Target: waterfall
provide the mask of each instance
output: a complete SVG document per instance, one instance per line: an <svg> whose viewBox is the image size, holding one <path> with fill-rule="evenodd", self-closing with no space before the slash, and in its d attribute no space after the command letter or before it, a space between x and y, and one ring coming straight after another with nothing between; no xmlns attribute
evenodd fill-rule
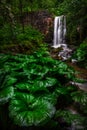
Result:
<svg viewBox="0 0 87 130"><path fill-rule="evenodd" d="M63 14L62 16L55 17L54 22L54 36L53 47L56 48L60 47L62 44L65 44L65 40L66 30L66 18Z"/></svg>
<svg viewBox="0 0 87 130"><path fill-rule="evenodd" d="M72 50L69 48L68 47L65 41L66 31L66 18L63 14L62 16L59 16L55 17L54 22L54 33L53 46L51 47L56 48L62 47L61 48L63 49L59 52L57 53L59 53L58 56L59 57L63 58L62 59L62 60L66 60L70 58L71 56Z"/></svg>

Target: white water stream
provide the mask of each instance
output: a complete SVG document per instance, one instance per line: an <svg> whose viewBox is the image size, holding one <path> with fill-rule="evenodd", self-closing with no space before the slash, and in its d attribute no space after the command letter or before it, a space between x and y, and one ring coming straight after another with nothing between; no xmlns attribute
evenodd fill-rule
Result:
<svg viewBox="0 0 87 130"><path fill-rule="evenodd" d="M62 16L55 17L54 22L54 36L53 47L56 48L60 47L62 45L60 44L65 44L65 40L66 30L66 17L62 15Z"/></svg>
<svg viewBox="0 0 87 130"><path fill-rule="evenodd" d="M72 50L67 47L67 44L64 43L66 43L65 39L66 35L66 18L63 14L62 16L55 17L54 22L54 35L53 44L53 48L57 48L61 47L62 48L62 52L61 50L59 54L57 55L61 57L62 57L63 60L68 60L66 59L70 58L70 53L71 55Z"/></svg>

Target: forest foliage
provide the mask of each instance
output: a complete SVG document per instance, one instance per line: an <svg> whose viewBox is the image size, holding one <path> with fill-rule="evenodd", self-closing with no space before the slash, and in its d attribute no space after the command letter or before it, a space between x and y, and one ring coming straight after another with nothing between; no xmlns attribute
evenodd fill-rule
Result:
<svg viewBox="0 0 87 130"><path fill-rule="evenodd" d="M0 108L3 108L6 103L6 108L8 111L7 113L14 124L21 126L27 126L25 127L32 126L42 126L48 124L52 120L54 120L56 127L60 127L59 123L61 123L56 120L60 119L60 115L67 123L71 124L74 121L78 121L76 122L82 124L87 125L84 122L85 118L79 115L80 114L74 115L66 109L69 105L71 105L75 102L80 104L81 102L81 107L80 109L85 113L87 113L86 109L85 109L87 105L86 99L87 97L87 93L82 91L78 90L78 88L73 85L68 84L71 81L76 81L75 75L75 71L70 67L61 61L59 61L55 60L50 57L48 52L44 51L38 51L31 55L25 55L19 54L12 56L14 55L3 55L5 54L0 55L1 60L0 63ZM0 112L3 113L2 111L6 111L4 109Z"/></svg>
<svg viewBox="0 0 87 130"><path fill-rule="evenodd" d="M43 36L40 32L31 26L25 26L23 19L24 14L29 12L41 10L40 11L46 10L51 13L52 13L53 17L60 15L66 15L67 21L67 34L66 39L68 44L72 44L80 47L76 51L73 57L77 59L79 63L84 63L85 68L87 65L87 59L86 61L87 53L87 39L86 41L87 33L87 10L86 12L87 4L86 0L46 0L48 1L40 0L1 0L0 3L0 50L4 50L2 49L5 48L5 53L8 46L9 46L20 45L19 47L21 47L25 54L16 54L12 55L10 54L4 55L6 54L0 54L0 113L0 121L3 125L6 119L2 120L4 111L3 108L6 105L7 114L11 120L15 124L21 126L38 126L46 124L50 124L50 122L60 129L61 124L60 120L64 121L70 125L74 122L81 125L83 124L84 127L87 128L87 117L83 116L87 114L87 92L79 90L76 86L69 84L70 81L76 82L75 71L70 67L64 63L64 62L52 59L48 54L48 52L45 52ZM68 106L74 104L78 109L78 114L72 114L72 112L67 110ZM31 55L24 55L27 53L25 48L29 47L29 51L33 50ZM38 47L41 51L36 51Z"/></svg>
<svg viewBox="0 0 87 130"><path fill-rule="evenodd" d="M24 13L35 11L42 10L47 10L53 14L54 16L57 15L65 15L67 18L67 40L69 44L76 44L76 45L80 43L86 38L87 32L87 17L86 13L87 1L85 0L65 0L58 0L53 1L51 0L47 0L46 2L43 0L40 1L36 0L16 0L1 0L0 3L0 40L2 44L5 42L12 40L14 42L15 39L16 41L16 35L20 34L19 33L17 28L20 28L19 24L20 26L21 24L23 34L25 29L26 30L23 19ZM5 41L3 40L6 39ZM5 31L5 35L4 33Z"/></svg>

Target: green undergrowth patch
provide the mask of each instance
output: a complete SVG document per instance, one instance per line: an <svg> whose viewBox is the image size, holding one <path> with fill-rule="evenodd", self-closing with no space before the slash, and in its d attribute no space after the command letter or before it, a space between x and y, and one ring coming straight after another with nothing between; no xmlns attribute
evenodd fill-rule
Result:
<svg viewBox="0 0 87 130"><path fill-rule="evenodd" d="M74 81L76 80L75 75L75 71L70 67L64 63L64 62L52 59L47 51L41 51L43 50L32 53L34 54L28 55L18 54L14 55L10 55L0 54L0 102L0 106L2 106L7 103L8 103L8 113L10 118L14 123L15 124L21 126L42 126L48 123L53 118L55 122L55 118L56 110L58 114L58 110L66 108L66 107L74 102L74 100L79 102L79 100L76 100L76 96L75 92L77 92L77 88L73 85L69 85L69 81ZM84 99L80 101L82 102ZM82 98L83 94L81 97Z"/></svg>
<svg viewBox="0 0 87 130"><path fill-rule="evenodd" d="M73 58L77 60L77 62L78 66L83 67L87 69L87 39L84 41L83 41L74 53L72 57Z"/></svg>
<svg viewBox="0 0 87 130"><path fill-rule="evenodd" d="M15 26L13 36L8 26L7 24L5 29L5 27L1 28L0 33L1 34L0 37L1 44L0 47L0 53L13 53L11 54L16 53L29 54L33 52L39 48L43 47L45 43L43 42L44 36L36 29L31 26L25 26L24 29L24 31L21 26L17 25Z"/></svg>

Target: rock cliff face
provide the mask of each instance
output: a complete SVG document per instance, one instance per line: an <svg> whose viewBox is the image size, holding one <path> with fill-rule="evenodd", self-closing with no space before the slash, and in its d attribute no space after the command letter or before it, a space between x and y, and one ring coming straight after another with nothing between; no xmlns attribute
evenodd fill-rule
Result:
<svg viewBox="0 0 87 130"><path fill-rule="evenodd" d="M52 15L53 14L51 14L47 11L36 11L38 12L34 12L26 13L24 14L23 19L25 25L31 25L40 31L45 37L44 41L50 43L52 43L53 37L53 23L54 19Z"/></svg>

